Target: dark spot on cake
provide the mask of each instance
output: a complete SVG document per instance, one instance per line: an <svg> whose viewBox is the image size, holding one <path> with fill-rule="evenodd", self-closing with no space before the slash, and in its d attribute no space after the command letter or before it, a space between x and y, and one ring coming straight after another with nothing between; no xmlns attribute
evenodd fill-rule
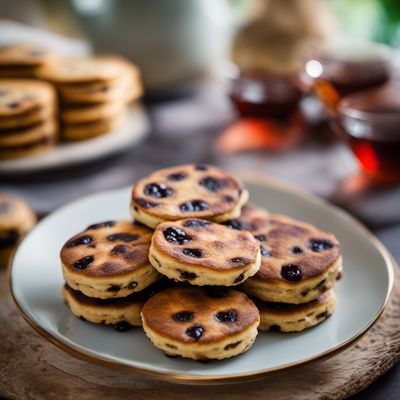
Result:
<svg viewBox="0 0 400 400"><path fill-rule="evenodd" d="M234 281L234 283L239 283L243 281L244 277L244 273L242 273L236 277Z"/></svg>
<svg viewBox="0 0 400 400"><path fill-rule="evenodd" d="M273 331L281 332L281 327L279 325L275 324L272 325L268 328Z"/></svg>
<svg viewBox="0 0 400 400"><path fill-rule="evenodd" d="M118 270L119 268L118 264L110 262L106 262L102 264L100 268L103 273L112 273Z"/></svg>
<svg viewBox="0 0 400 400"><path fill-rule="evenodd" d="M299 281L302 279L303 275L300 266L295 264L286 264L281 267L281 276L288 281L295 282Z"/></svg>
<svg viewBox="0 0 400 400"><path fill-rule="evenodd" d="M212 298L223 298L227 296L228 294L228 289L224 287L213 286L209 286L205 288L207 296L211 297Z"/></svg>
<svg viewBox="0 0 400 400"><path fill-rule="evenodd" d="M177 346L174 345L169 343L165 343L165 345L169 348L173 349L177 349Z"/></svg>
<svg viewBox="0 0 400 400"><path fill-rule="evenodd" d="M127 254L130 250L130 247L127 245L117 245L112 249L110 253L114 255L123 255Z"/></svg>
<svg viewBox="0 0 400 400"><path fill-rule="evenodd" d="M301 293L301 296L304 297L306 297L310 291L312 289L305 289L307 290L303 290Z"/></svg>
<svg viewBox="0 0 400 400"><path fill-rule="evenodd" d="M190 257L196 258L200 258L204 257L204 254L202 250L201 249L193 248L184 248L183 250L183 254Z"/></svg>
<svg viewBox="0 0 400 400"><path fill-rule="evenodd" d="M250 226L249 226L238 219L233 219L223 223L223 225L224 225L232 229L239 230L250 230Z"/></svg>
<svg viewBox="0 0 400 400"><path fill-rule="evenodd" d="M224 185L224 181L218 179L211 176L207 176L199 181L199 184L204 187L208 190L212 192L218 192Z"/></svg>
<svg viewBox="0 0 400 400"><path fill-rule="evenodd" d="M222 311L218 312L214 315L214 319L219 322L223 323L228 322L236 322L238 317L238 313L237 310L233 309L232 309L228 311Z"/></svg>
<svg viewBox="0 0 400 400"><path fill-rule="evenodd" d="M118 241L129 242L137 240L140 236L136 234L127 233L121 232L123 233L117 233L107 236L107 239L110 241Z"/></svg>
<svg viewBox="0 0 400 400"><path fill-rule="evenodd" d="M125 321L120 321L114 325L115 330L117 330L119 332L125 332L131 330L133 326L127 322Z"/></svg>
<svg viewBox="0 0 400 400"><path fill-rule="evenodd" d="M259 241L262 242L266 240L266 236L264 234L261 234L253 236Z"/></svg>
<svg viewBox="0 0 400 400"><path fill-rule="evenodd" d="M137 198L133 200L140 206L147 209L148 208L153 208L158 206L159 204L155 202L149 201L142 198Z"/></svg>
<svg viewBox="0 0 400 400"><path fill-rule="evenodd" d="M186 334L190 337L194 339L196 341L198 341L203 334L204 332L204 328L200 325L195 325L186 329Z"/></svg>
<svg viewBox="0 0 400 400"><path fill-rule="evenodd" d="M107 227L113 227L116 223L116 221L110 220L108 221L107 221L95 224L88 226L87 230L93 230L102 228Z"/></svg>
<svg viewBox="0 0 400 400"><path fill-rule="evenodd" d="M238 341L236 342L230 343L225 346L224 349L224 350L228 350L236 348L242 341Z"/></svg>
<svg viewBox="0 0 400 400"><path fill-rule="evenodd" d="M121 286L119 285L111 285L107 290L107 292L118 292L121 288Z"/></svg>
<svg viewBox="0 0 400 400"><path fill-rule="evenodd" d="M292 249L292 253L295 254L299 254L303 253L303 249L302 248L298 246L294 246Z"/></svg>
<svg viewBox="0 0 400 400"><path fill-rule="evenodd" d="M249 263L249 260L245 258L241 257L233 257L235 258L231 258L230 261L234 264L240 264L244 265Z"/></svg>
<svg viewBox="0 0 400 400"><path fill-rule="evenodd" d="M330 315L329 314L327 311L325 311L321 313L317 315L316 314L316 319L319 319L326 318Z"/></svg>
<svg viewBox="0 0 400 400"><path fill-rule="evenodd" d="M263 256L270 256L270 252L269 249L265 248L266 247L261 247L260 249L262 257Z"/></svg>
<svg viewBox="0 0 400 400"><path fill-rule="evenodd" d="M180 273L180 277L182 280L186 280L190 281L193 280L197 278L197 275L194 273L185 271L178 269L176 270Z"/></svg>
<svg viewBox="0 0 400 400"><path fill-rule="evenodd" d="M93 256L86 256L76 261L73 265L74 268L78 269L83 270L89 266L94 260Z"/></svg>
<svg viewBox="0 0 400 400"><path fill-rule="evenodd" d="M131 290L136 288L138 284L138 282L134 281L130 282L127 286L128 289L132 289Z"/></svg>
<svg viewBox="0 0 400 400"><path fill-rule="evenodd" d="M208 169L207 165L203 164L196 164L194 168L196 169L194 170L202 171L206 171Z"/></svg>
<svg viewBox="0 0 400 400"><path fill-rule="evenodd" d="M0 204L0 214L4 214L8 213L11 209L12 207L12 203L9 201L1 201Z"/></svg>
<svg viewBox="0 0 400 400"><path fill-rule="evenodd" d="M169 197L174 194L174 190L171 188L162 183L159 184L155 183L150 183L145 186L144 190L144 194L155 198L164 198Z"/></svg>
<svg viewBox="0 0 400 400"><path fill-rule="evenodd" d="M209 206L207 202L203 200L193 200L180 204L179 209L183 212L198 212L203 211L209 208Z"/></svg>
<svg viewBox="0 0 400 400"><path fill-rule="evenodd" d="M161 269L162 265L160 261L155 257L153 256L153 257L154 260Z"/></svg>
<svg viewBox="0 0 400 400"><path fill-rule="evenodd" d="M182 311L177 313L172 317L175 321L180 322L187 322L193 319L194 315L195 314L191 311Z"/></svg>
<svg viewBox="0 0 400 400"><path fill-rule="evenodd" d="M171 181L180 181L184 180L187 176L187 174L183 172L179 172L177 173L173 173L167 176L167 179Z"/></svg>
<svg viewBox="0 0 400 400"><path fill-rule="evenodd" d="M191 236L189 235L183 230L178 227L167 227L163 232L163 234L166 240L171 243L182 245L192 240Z"/></svg>
<svg viewBox="0 0 400 400"><path fill-rule="evenodd" d="M72 248L81 245L86 245L92 243L93 239L92 237L88 235L84 235L74 239L70 240L66 243L66 247L68 248Z"/></svg>
<svg viewBox="0 0 400 400"><path fill-rule="evenodd" d="M137 206L133 206L133 209L138 212L139 210L139 208Z"/></svg>
<svg viewBox="0 0 400 400"><path fill-rule="evenodd" d="M224 200L229 203L235 202L234 201L235 199L231 196L230 195L226 195L225 197L224 195Z"/></svg>
<svg viewBox="0 0 400 400"><path fill-rule="evenodd" d="M18 102L11 102L13 103L9 103L5 106L11 109L15 109L20 106L20 103Z"/></svg>
<svg viewBox="0 0 400 400"><path fill-rule="evenodd" d="M209 226L210 224L210 222L205 220L198 220L192 219L194 220L188 220L183 223L183 226L186 227L190 227L194 228L201 227Z"/></svg>
<svg viewBox="0 0 400 400"><path fill-rule="evenodd" d="M331 249L334 247L334 243L332 241L325 239L310 239L309 242L309 248L314 252L315 252L319 253L329 249Z"/></svg>
<svg viewBox="0 0 400 400"><path fill-rule="evenodd" d="M342 272L338 272L336 276L336 280L340 280L343 276Z"/></svg>

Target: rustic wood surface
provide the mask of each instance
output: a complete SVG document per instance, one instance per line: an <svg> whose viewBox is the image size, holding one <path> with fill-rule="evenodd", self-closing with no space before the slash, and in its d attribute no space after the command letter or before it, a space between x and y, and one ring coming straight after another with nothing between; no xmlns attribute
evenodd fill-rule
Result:
<svg viewBox="0 0 400 400"><path fill-rule="evenodd" d="M253 382L220 386L186 386L158 381L128 372L115 370L76 359L49 343L33 330L18 313L10 295L7 272L0 270L0 396L12 399L78 399L82 400L101 399L125 399L129 398L142 399L208 399L212 398L233 400L242 398L265 399L266 394L275 400L330 399L340 399L360 391L400 360L400 270L396 268L394 289L385 311L370 332L349 349L327 360L315 363Z"/></svg>

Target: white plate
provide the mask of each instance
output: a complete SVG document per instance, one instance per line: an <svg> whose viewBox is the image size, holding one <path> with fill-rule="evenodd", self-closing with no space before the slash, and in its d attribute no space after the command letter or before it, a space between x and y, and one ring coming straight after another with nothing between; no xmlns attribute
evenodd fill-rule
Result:
<svg viewBox="0 0 400 400"><path fill-rule="evenodd" d="M342 243L344 259L344 278L337 285L338 306L333 316L319 326L297 334L269 333L259 333L256 342L248 352L232 359L204 364L188 360L168 358L150 343L140 328L122 334L109 327L96 325L84 322L73 316L61 300L60 293L63 282L59 259L59 251L66 239L91 223L109 219L129 217L128 208L130 196L130 188L96 194L66 205L40 222L19 247L14 260L11 275L12 294L26 320L46 338L72 354L90 361L102 361L115 366L122 366L166 380L200 383L222 382L259 376L334 354L352 343L368 330L381 313L390 293L393 281L393 272L390 256L382 245L364 228L349 215L309 195L273 184L247 182L252 202L265 207L274 212L281 213L310 222L325 230L332 231Z"/></svg>
<svg viewBox="0 0 400 400"><path fill-rule="evenodd" d="M126 122L118 129L105 135L86 140L73 143L63 143L46 153L34 156L16 159L6 160L0 160L0 173L5 174L12 174L28 172L35 172L54 168L58 168L95 160L118 152L133 146L138 143L145 137L149 130L149 123L148 118L142 106L136 105L130 107Z"/></svg>

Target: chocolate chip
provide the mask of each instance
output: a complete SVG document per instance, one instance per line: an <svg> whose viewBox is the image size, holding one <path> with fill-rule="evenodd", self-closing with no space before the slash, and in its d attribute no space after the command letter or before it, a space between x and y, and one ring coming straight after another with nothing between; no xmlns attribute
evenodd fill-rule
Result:
<svg viewBox="0 0 400 400"><path fill-rule="evenodd" d="M6 104L7 107L11 109L14 109L20 106L20 103L18 102L14 102Z"/></svg>
<svg viewBox="0 0 400 400"><path fill-rule="evenodd" d="M295 254L299 254L303 253L303 249L302 248L298 246L294 246L292 249L292 253Z"/></svg>
<svg viewBox="0 0 400 400"><path fill-rule="evenodd" d="M159 184L155 183L150 183L145 186L144 190L144 194L155 198L161 198L170 197L174 192L175 191L171 188L162 183Z"/></svg>
<svg viewBox="0 0 400 400"><path fill-rule="evenodd" d="M187 176L187 174L183 172L179 172L177 173L173 173L167 176L167 179L171 181L180 181L184 180Z"/></svg>
<svg viewBox="0 0 400 400"><path fill-rule="evenodd" d="M199 181L199 184L204 187L210 191L215 192L219 191L224 185L224 182L218 179L211 176L207 176Z"/></svg>
<svg viewBox="0 0 400 400"><path fill-rule="evenodd" d="M279 325L275 324L272 325L268 328L273 331L281 332L281 327Z"/></svg>
<svg viewBox="0 0 400 400"><path fill-rule="evenodd" d="M132 325L125 321L120 321L114 325L115 330L117 330L119 332L124 332L128 331L132 329Z"/></svg>
<svg viewBox="0 0 400 400"><path fill-rule="evenodd" d="M198 341L203 334L204 333L204 329L202 326L198 325L195 325L186 329L186 334L190 337L197 341Z"/></svg>
<svg viewBox="0 0 400 400"><path fill-rule="evenodd" d="M223 298L227 296L228 294L228 289L224 287L212 286L210 286L205 288L206 292L207 295L212 298Z"/></svg>
<svg viewBox="0 0 400 400"><path fill-rule="evenodd" d="M332 249L334 247L334 243L329 240L325 239L310 239L309 242L309 248L314 252L315 252L319 253L328 249Z"/></svg>
<svg viewBox="0 0 400 400"><path fill-rule="evenodd" d="M232 309L228 311L221 311L215 314L214 317L215 320L222 323L229 322L236 322L237 320L238 314L237 310L233 309Z"/></svg>
<svg viewBox="0 0 400 400"><path fill-rule="evenodd" d="M233 202L234 200L235 199L231 196L228 195L224 196L224 200L229 203Z"/></svg>
<svg viewBox="0 0 400 400"><path fill-rule="evenodd" d="M153 208L158 206L159 204L155 202L149 201L142 198L137 198L133 200L140 206L147 209L148 208Z"/></svg>
<svg viewBox="0 0 400 400"><path fill-rule="evenodd" d="M191 248L185 248L184 247L183 252L186 256L197 258L201 258L204 257L203 251L201 249Z"/></svg>
<svg viewBox="0 0 400 400"><path fill-rule="evenodd" d="M281 276L286 280L295 282L301 280L303 276L300 266L295 264L286 264L281 267Z"/></svg>
<svg viewBox="0 0 400 400"><path fill-rule="evenodd" d="M193 227L191 228L204 227L210 225L210 223L209 221L201 220L186 220L183 224L184 227Z"/></svg>
<svg viewBox="0 0 400 400"><path fill-rule="evenodd" d="M117 292L121 289L120 285L111 285L107 290L107 292Z"/></svg>
<svg viewBox="0 0 400 400"><path fill-rule="evenodd" d="M242 341L238 341L236 342L230 343L226 345L225 344L224 350L229 350L237 347Z"/></svg>
<svg viewBox="0 0 400 400"><path fill-rule="evenodd" d="M136 288L138 284L138 282L134 281L130 282L127 286L128 289L132 289L131 290Z"/></svg>
<svg viewBox="0 0 400 400"><path fill-rule="evenodd" d="M238 219L234 219L225 222L222 224L232 229L239 230L245 230L248 228Z"/></svg>
<svg viewBox="0 0 400 400"><path fill-rule="evenodd" d="M258 235L253 236L256 237L254 238L261 242L265 241L266 240L266 236L262 234L260 234Z"/></svg>
<svg viewBox="0 0 400 400"><path fill-rule="evenodd" d="M81 245L85 245L89 244L93 242L93 238L92 237L88 235L84 235L74 239L70 240L66 243L66 247L68 248L72 248Z"/></svg>
<svg viewBox="0 0 400 400"><path fill-rule="evenodd" d="M117 233L107 236L107 238L110 241L118 241L129 242L137 240L140 236L136 234L126 233Z"/></svg>
<svg viewBox="0 0 400 400"><path fill-rule="evenodd" d="M190 311L182 311L177 313L172 317L175 321L180 322L187 322L193 319L194 315L194 313Z"/></svg>
<svg viewBox="0 0 400 400"><path fill-rule="evenodd" d="M269 249L265 248L266 247L261 247L260 249L262 257L263 256L270 256L270 252Z"/></svg>
<svg viewBox="0 0 400 400"><path fill-rule="evenodd" d="M209 208L209 207L208 203L202 200L192 200L194 201L190 201L180 204L179 209L183 212L198 212L203 211Z"/></svg>
<svg viewBox="0 0 400 400"><path fill-rule="evenodd" d="M180 272L180 278L183 280L189 280L189 281L193 280L197 278L197 275L194 273L181 270L177 270Z"/></svg>
<svg viewBox="0 0 400 400"><path fill-rule="evenodd" d="M91 225L86 229L88 230L92 230L107 227L113 227L116 223L116 221L110 220L111 221L107 221Z"/></svg>
<svg viewBox="0 0 400 400"><path fill-rule="evenodd" d="M82 258L74 263L73 266L74 268L82 270L88 267L94 260L93 256L86 256Z"/></svg>
<svg viewBox="0 0 400 400"><path fill-rule="evenodd" d="M195 170L204 171L205 171L209 168L204 164L196 164L195 166Z"/></svg>
<svg viewBox="0 0 400 400"><path fill-rule="evenodd" d="M181 245L188 242L192 240L191 236L189 235L183 230L178 227L169 227L163 231L163 234L165 238L168 242Z"/></svg>
<svg viewBox="0 0 400 400"><path fill-rule="evenodd" d="M329 314L327 311L325 311L321 313L317 315L316 314L316 319L319 319L326 318L330 315Z"/></svg>
<svg viewBox="0 0 400 400"><path fill-rule="evenodd" d="M129 246L125 245L117 245L112 249L110 253L114 255L124 255L128 253L131 249Z"/></svg>
<svg viewBox="0 0 400 400"><path fill-rule="evenodd" d="M234 257L236 258L232 258L230 261L235 264L245 264L249 263L249 260L242 257Z"/></svg>
<svg viewBox="0 0 400 400"><path fill-rule="evenodd" d="M236 277L234 281L234 283L239 283L243 281L244 277L244 273L242 273Z"/></svg>

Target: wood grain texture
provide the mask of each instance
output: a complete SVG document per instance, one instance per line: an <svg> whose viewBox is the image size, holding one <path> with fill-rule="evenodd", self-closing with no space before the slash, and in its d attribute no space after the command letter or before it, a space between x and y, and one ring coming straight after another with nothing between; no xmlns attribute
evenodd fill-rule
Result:
<svg viewBox="0 0 400 400"><path fill-rule="evenodd" d="M400 270L396 267L395 276L395 287L385 311L370 332L349 349L327 360L291 370L259 381L221 386L185 386L166 383L127 372L123 372L77 360L46 341L27 324L18 313L10 295L6 270L0 271L0 396L12 399L73 399L88 400L133 398L137 400L168 399L178 400L191 398L200 400L214 398L221 400L250 398L254 400L269 398L276 400L341 399L360 391L400 360Z"/></svg>

